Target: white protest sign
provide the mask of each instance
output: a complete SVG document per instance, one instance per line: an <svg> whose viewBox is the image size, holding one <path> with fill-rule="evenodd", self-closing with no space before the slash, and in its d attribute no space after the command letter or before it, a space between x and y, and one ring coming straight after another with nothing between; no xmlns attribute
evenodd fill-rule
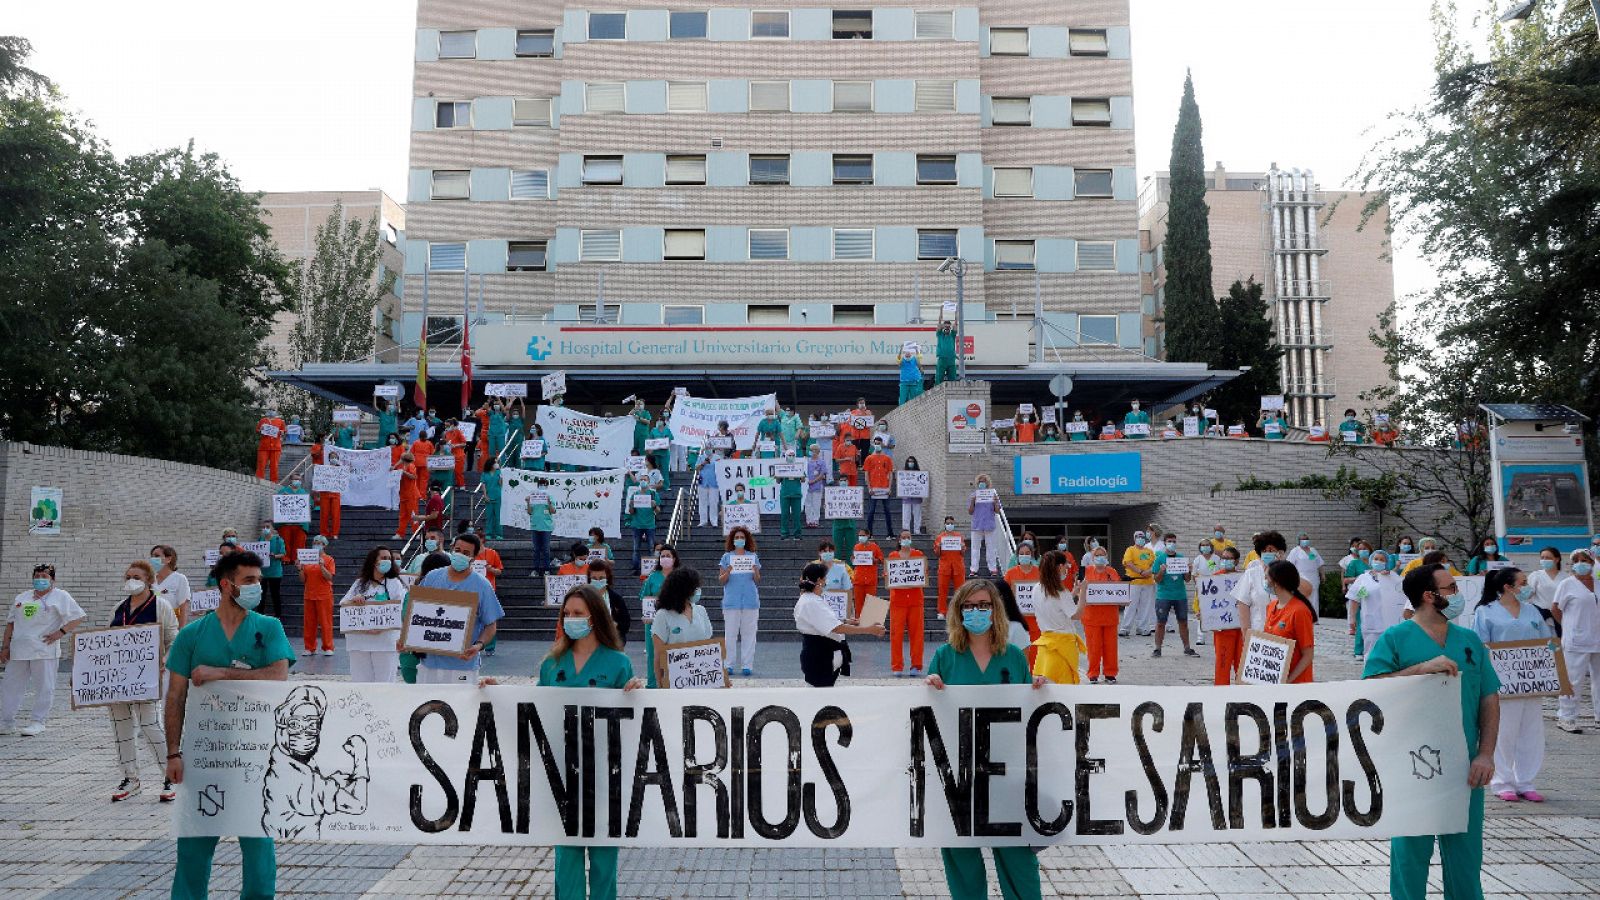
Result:
<svg viewBox="0 0 1600 900"><path fill-rule="evenodd" d="M631 452L634 419L630 416L602 417L585 414L569 408L544 405L537 408L536 419L546 442L546 458L553 463L604 468L621 465Z"/></svg>
<svg viewBox="0 0 1600 900"><path fill-rule="evenodd" d="M1018 414L1030 414L1036 411L1034 404L1030 403L1023 403L1018 405L1017 410Z"/></svg>
<svg viewBox="0 0 1600 900"><path fill-rule="evenodd" d="M1236 681L1241 684L1270 685L1287 683L1295 643L1292 639L1257 631L1250 631L1247 636Z"/></svg>
<svg viewBox="0 0 1600 900"><path fill-rule="evenodd" d="M928 472L920 470L902 470L896 471L896 494L903 498L929 498L930 485Z"/></svg>
<svg viewBox="0 0 1600 900"><path fill-rule="evenodd" d="M654 596L641 596L641 619L645 622L653 622L657 606L657 602L658 598Z"/></svg>
<svg viewBox="0 0 1600 900"><path fill-rule="evenodd" d="M1466 609L1470 610L1475 609L1481 600L1487 576L1479 575L1473 576L1460 576L1455 579L1458 590L1463 600Z"/></svg>
<svg viewBox="0 0 1600 900"><path fill-rule="evenodd" d="M729 568L731 573L751 574L755 572L757 559L755 553L734 553L729 556Z"/></svg>
<svg viewBox="0 0 1600 900"><path fill-rule="evenodd" d="M71 682L71 705L73 709L117 703L156 701L161 699L162 651L159 625L151 624L73 633L73 648Z"/></svg>
<svg viewBox="0 0 1600 900"><path fill-rule="evenodd" d="M1076 433L1087 433L1089 423L1075 420L1064 423L1063 427L1063 431L1069 434Z"/></svg>
<svg viewBox="0 0 1600 900"><path fill-rule="evenodd" d="M545 607L560 607L567 593L574 587L586 585L588 581L587 573L573 575L544 575L545 591Z"/></svg>
<svg viewBox="0 0 1600 900"><path fill-rule="evenodd" d="M863 517L864 503L862 488L845 485L826 487L824 491L824 518L832 520L837 519L859 519Z"/></svg>
<svg viewBox="0 0 1600 900"><path fill-rule="evenodd" d="M666 451L670 450L671 439L667 438L649 438L644 441L644 450L647 452L662 451Z"/></svg>
<svg viewBox="0 0 1600 900"><path fill-rule="evenodd" d="M1214 421L1218 419L1218 415L1216 409L1205 408L1207 409L1203 409L1203 418Z"/></svg>
<svg viewBox="0 0 1600 900"><path fill-rule="evenodd" d="M806 467L804 462L775 462L772 466L773 476L779 479L792 478L803 478L806 474Z"/></svg>
<svg viewBox="0 0 1600 900"><path fill-rule="evenodd" d="M658 569L659 561L659 557L652 553L644 556L640 558L640 576L647 577Z"/></svg>
<svg viewBox="0 0 1600 900"><path fill-rule="evenodd" d="M273 494L273 522L297 524L309 522L311 515L310 498L308 494L295 493Z"/></svg>
<svg viewBox="0 0 1600 900"><path fill-rule="evenodd" d="M1132 602L1132 585L1120 582L1087 582L1085 586L1085 605L1114 605L1125 606Z"/></svg>
<svg viewBox="0 0 1600 900"><path fill-rule="evenodd" d="M1166 575L1184 575L1189 573L1190 569L1190 561L1187 557L1175 556L1168 556L1165 563Z"/></svg>
<svg viewBox="0 0 1600 900"><path fill-rule="evenodd" d="M756 445L757 452L765 454L776 453L776 441L771 439L758 439Z"/></svg>
<svg viewBox="0 0 1600 900"><path fill-rule="evenodd" d="M1308 430L1310 439L1321 439L1327 437L1327 431L1325 427L1320 425L1311 425Z"/></svg>
<svg viewBox="0 0 1600 900"><path fill-rule="evenodd" d="M502 471L502 500L500 512L501 525L526 530L531 527L527 501L532 494L544 493L554 508L552 519L552 534L563 537L585 537L591 528L599 528L606 534L614 535L620 533L624 472L620 469L585 472L532 471L508 469ZM548 483L542 488L537 484L541 480Z"/></svg>
<svg viewBox="0 0 1600 900"><path fill-rule="evenodd" d="M1195 416L1184 416L1182 424L1182 432L1184 437L1197 437L1200 433L1199 419Z"/></svg>
<svg viewBox="0 0 1600 900"><path fill-rule="evenodd" d="M870 413L863 413L853 411L847 414L850 424L859 432L870 429L875 425L876 421L875 415Z"/></svg>
<svg viewBox="0 0 1600 900"><path fill-rule="evenodd" d="M736 503L722 506L723 524L723 531L724 535L730 534L735 527L742 527L754 534L760 534L760 514L757 505L753 503Z"/></svg>
<svg viewBox="0 0 1600 900"><path fill-rule="evenodd" d="M345 604L339 606L339 628L342 633L392 630L401 628L403 623L403 604L397 601L379 603Z"/></svg>
<svg viewBox="0 0 1600 900"><path fill-rule="evenodd" d="M637 491L631 495L631 508L636 509L651 509L655 504L655 499L653 494L647 491Z"/></svg>
<svg viewBox="0 0 1600 900"><path fill-rule="evenodd" d="M1127 423L1124 428L1124 434L1131 436L1148 436L1150 433L1150 425L1146 423Z"/></svg>
<svg viewBox="0 0 1600 900"><path fill-rule="evenodd" d="M997 499L997 491L991 488L981 488L974 491L973 498L976 503L994 503Z"/></svg>
<svg viewBox="0 0 1600 900"><path fill-rule="evenodd" d="M296 564L302 566L315 566L321 564L322 553L319 549L313 547L299 549L296 554Z"/></svg>
<svg viewBox="0 0 1600 900"><path fill-rule="evenodd" d="M836 435L836 427L830 423L812 420L814 421L809 422L807 430L812 438L830 438Z"/></svg>
<svg viewBox="0 0 1600 900"><path fill-rule="evenodd" d="M644 472L646 468L646 461L644 456L629 456L624 462L624 467L627 472L631 474L636 474Z"/></svg>
<svg viewBox="0 0 1600 900"><path fill-rule="evenodd" d="M914 341L906 341L902 343L901 353L905 354L909 353L914 355L920 353L918 342Z"/></svg>
<svg viewBox="0 0 1600 900"><path fill-rule="evenodd" d="M405 651L463 657L471 644L478 602L477 593L417 586L409 590L410 612L402 622L401 649Z"/></svg>
<svg viewBox="0 0 1600 900"><path fill-rule="evenodd" d="M1230 425L1227 429L1227 434L1230 436L1245 436L1245 430L1242 425Z"/></svg>
<svg viewBox="0 0 1600 900"><path fill-rule="evenodd" d="M526 398L528 394L528 384L521 382L515 383L488 383L485 388L485 395L491 397L516 398Z"/></svg>
<svg viewBox="0 0 1600 900"><path fill-rule="evenodd" d="M891 557L885 559L887 587L891 589L905 588L907 589L922 588L926 586L926 558L922 556L905 559Z"/></svg>
<svg viewBox="0 0 1600 900"><path fill-rule="evenodd" d="M1238 629L1240 625L1234 593L1240 576L1236 574L1226 574L1200 578L1196 582L1202 628L1206 631L1217 631Z"/></svg>
<svg viewBox="0 0 1600 900"><path fill-rule="evenodd" d="M255 541L253 542L244 542L239 545L241 550L255 554L264 560L269 556L271 546L269 541Z"/></svg>
<svg viewBox="0 0 1600 900"><path fill-rule="evenodd" d="M1341 436L1344 443L1360 443L1360 433L1352 429L1350 430L1341 430Z"/></svg>
<svg viewBox="0 0 1600 900"><path fill-rule="evenodd" d="M470 570L481 577L488 578L488 562L484 559L473 559L470 564Z"/></svg>
<svg viewBox="0 0 1600 900"><path fill-rule="evenodd" d="M427 456L426 467L430 472L445 471L450 471L454 469L454 454L444 453Z"/></svg>
<svg viewBox="0 0 1600 900"><path fill-rule="evenodd" d="M279 436L280 430L277 426L270 424L261 424L258 432L264 437L271 438L275 438Z"/></svg>
<svg viewBox="0 0 1600 900"><path fill-rule="evenodd" d="M1575 692L1569 679L1563 654L1558 643L1552 639L1533 639L1519 641L1486 643L1491 663L1501 683L1499 696L1511 698L1570 696Z"/></svg>
<svg viewBox="0 0 1600 900"><path fill-rule="evenodd" d="M520 447L520 458L525 459L537 459L543 457L545 450L545 441L537 439L528 439L523 441Z"/></svg>
<svg viewBox="0 0 1600 900"><path fill-rule="evenodd" d="M942 552L962 552L964 539L958 534L944 534L939 537L939 550Z"/></svg>
<svg viewBox="0 0 1600 900"><path fill-rule="evenodd" d="M715 461L718 490L722 493L722 504L731 504L735 500L738 486L745 486L745 497L756 507L760 515L777 515L780 510L779 488L775 476L775 467L782 464L779 460L746 459L726 459Z"/></svg>
<svg viewBox="0 0 1600 900"><path fill-rule="evenodd" d="M566 378L564 372L557 372L541 377L541 398L547 401L566 393Z"/></svg>
<svg viewBox="0 0 1600 900"><path fill-rule="evenodd" d="M319 492L343 494L349 488L350 471L342 466L332 465L315 465L313 469L312 483L313 489Z"/></svg>
<svg viewBox="0 0 1600 900"><path fill-rule="evenodd" d="M382 385L375 385L373 389L373 397L392 399L398 399L401 395L401 386L393 384L386 384Z"/></svg>
<svg viewBox="0 0 1600 900"><path fill-rule="evenodd" d="M214 566L220 558L220 551L213 549L207 549L204 554L205 565L209 568Z"/></svg>
<svg viewBox="0 0 1600 900"><path fill-rule="evenodd" d="M359 422L361 418L361 412L359 408L353 407L337 407L332 412L332 422L349 423Z"/></svg>
<svg viewBox="0 0 1600 900"><path fill-rule="evenodd" d="M1277 435L1283 432L1282 426L1275 421L1268 420L1263 426L1263 433L1269 435Z"/></svg>
<svg viewBox="0 0 1600 900"><path fill-rule="evenodd" d="M1260 409L1266 411L1282 410L1284 407L1284 395L1261 395Z"/></svg>
<svg viewBox="0 0 1600 900"><path fill-rule="evenodd" d="M664 686L677 690L700 688L728 687L724 664L725 652L723 638L713 638L706 640L666 646L666 682Z"/></svg>
<svg viewBox="0 0 1600 900"><path fill-rule="evenodd" d="M1377 413L1374 417L1375 423L1379 425L1386 425L1390 422L1390 417L1388 413Z"/></svg>
<svg viewBox="0 0 1600 900"><path fill-rule="evenodd" d="M340 494L341 504L346 507L359 506L375 506L390 509L398 509L398 493L401 476L391 461L391 451L387 446L370 450L357 450L333 447L326 449L328 464L346 471L347 484Z"/></svg>
<svg viewBox="0 0 1600 900"><path fill-rule="evenodd" d="M1026 615L1036 615L1040 584L1036 582L1019 582L1012 586L1014 595L1020 612Z"/></svg>
<svg viewBox="0 0 1600 900"><path fill-rule="evenodd" d="M215 588L199 590L191 592L189 603L189 610L191 614L200 613L217 609L220 604L220 590Z"/></svg>
<svg viewBox="0 0 1600 900"><path fill-rule="evenodd" d="M957 302L952 300L948 300L941 303L941 318L954 318L957 314Z"/></svg>
<svg viewBox="0 0 1600 900"><path fill-rule="evenodd" d="M872 550L854 550L852 553L852 566L858 567L867 566L869 567L875 565L875 558Z"/></svg>
<svg viewBox="0 0 1600 900"><path fill-rule="evenodd" d="M461 433L464 441L470 443L475 437L478 426L478 422L474 421L461 421L455 426ZM454 441L451 445L454 446Z"/></svg>
<svg viewBox="0 0 1600 900"><path fill-rule="evenodd" d="M842 620L849 618L850 591L823 591L821 596L833 612L835 616Z"/></svg>
<svg viewBox="0 0 1600 900"><path fill-rule="evenodd" d="M1055 406L1047 406L1042 411L1042 416L1041 421L1045 424L1055 424L1057 421L1057 412Z"/></svg>
<svg viewBox="0 0 1600 900"><path fill-rule="evenodd" d="M672 442L687 447L698 447L706 445L707 439L717 434L719 422L727 422L733 442L741 450L750 450L756 438L756 427L765 409L777 407L776 393L736 398L698 398L690 396L681 396L674 402L669 421ZM732 449L718 444L710 444L721 449Z"/></svg>
<svg viewBox="0 0 1600 900"><path fill-rule="evenodd" d="M1395 564L1394 569L1397 573L1401 571L1412 562L1421 558L1421 554L1411 553L1399 553L1395 555Z"/></svg>
<svg viewBox="0 0 1600 900"><path fill-rule="evenodd" d="M1013 428L1015 423L1014 418L1006 418L1004 419L993 419L991 422L991 428L995 430L1004 430Z"/></svg>

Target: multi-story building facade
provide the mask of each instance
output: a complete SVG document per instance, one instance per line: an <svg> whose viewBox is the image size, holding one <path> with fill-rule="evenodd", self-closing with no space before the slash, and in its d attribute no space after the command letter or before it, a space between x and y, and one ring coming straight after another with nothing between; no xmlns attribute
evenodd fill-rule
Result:
<svg viewBox="0 0 1600 900"><path fill-rule="evenodd" d="M1364 409L1361 394L1390 382L1381 350L1369 339L1381 313L1395 301L1393 270L1387 247L1388 208L1380 205L1363 225L1363 215L1371 195L1358 192L1322 190L1309 170L1271 168L1268 172L1228 172L1220 163L1206 177L1214 291L1220 299L1234 282L1253 278L1262 285L1284 354L1281 381L1291 425L1338 421L1345 408ZM1145 248L1154 255L1143 304L1147 315L1147 329L1158 348L1164 347L1159 321L1164 307L1164 242L1169 191L1168 172L1161 171L1145 180L1140 196L1140 227Z"/></svg>
<svg viewBox="0 0 1600 900"><path fill-rule="evenodd" d="M415 341L426 281L436 317L461 308L463 280L490 321L506 316L647 325L867 325L930 321L956 292L953 279L934 271L947 256L966 258L965 299L968 318L1044 318L1043 341L1069 351L1081 340L1143 351L1128 0L990 0L967 6L891 0L841 7L715 0L695 3L631 0L594 4L419 0L406 243L404 335Z"/></svg>

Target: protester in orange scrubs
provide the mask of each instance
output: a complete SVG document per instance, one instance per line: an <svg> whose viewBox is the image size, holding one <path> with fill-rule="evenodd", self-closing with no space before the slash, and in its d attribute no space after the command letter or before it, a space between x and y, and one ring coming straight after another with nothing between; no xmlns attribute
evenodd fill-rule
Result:
<svg viewBox="0 0 1600 900"><path fill-rule="evenodd" d="M936 534L934 539L938 555L938 587L937 604L938 616L942 620L947 616L948 597L964 582L963 567L966 539L958 532L954 516L945 516L943 530Z"/></svg>
<svg viewBox="0 0 1600 900"><path fill-rule="evenodd" d="M417 503L421 495L422 480L417 471L412 453L403 451L395 468L401 475L399 487L399 504L397 522L397 530L393 538L397 540L403 540L413 526L412 520L417 508Z"/></svg>
<svg viewBox="0 0 1600 900"><path fill-rule="evenodd" d="M323 551L318 565L298 565L303 582L304 614L303 630L305 649L303 655L310 656L316 652L317 640L320 634L323 656L333 656L333 610L334 602L332 581L336 570L335 560L326 552L326 537L319 535L313 539L313 546Z"/></svg>
<svg viewBox="0 0 1600 900"><path fill-rule="evenodd" d="M1016 594L1018 585L1029 583L1036 584L1040 582L1040 570L1037 564L1036 549L1031 541L1024 541L1017 547L1017 564L1005 573L1004 579ZM1023 622L1028 630L1030 640L1035 640L1040 636L1033 605L1029 604L1023 611ZM1019 606L1023 605L1019 597Z"/></svg>
<svg viewBox="0 0 1600 900"><path fill-rule="evenodd" d="M459 425L454 425L445 432L443 440L449 447L454 460L454 485L459 488L465 487L466 449L468 443Z"/></svg>
<svg viewBox="0 0 1600 900"><path fill-rule="evenodd" d="M267 477L270 471L270 479L275 482L279 479L279 463L282 451L283 434L286 424L276 411L269 409L258 422L257 431L259 437L257 450L255 475L258 479ZM272 434L264 434L262 429L273 430Z"/></svg>
<svg viewBox="0 0 1600 900"><path fill-rule="evenodd" d="M1106 548L1096 547L1089 556L1078 588L1088 659L1087 673L1090 683L1098 683L1103 670L1106 683L1115 683L1118 672L1118 626L1121 608L1111 604L1084 604L1087 583L1121 582L1120 576L1110 565Z"/></svg>
<svg viewBox="0 0 1600 900"><path fill-rule="evenodd" d="M893 588L889 589L890 613L891 669L896 677L902 676L904 659L902 651L902 641L909 636L910 646L910 677L920 677L923 664L926 562L925 553L912 547L912 534L907 528L899 532L898 547L887 556L888 560L923 559L924 585L919 587ZM884 577L887 583L887 568Z"/></svg>
<svg viewBox="0 0 1600 900"><path fill-rule="evenodd" d="M1274 596L1267 609L1267 619L1264 630L1270 634L1295 640L1285 684L1312 683L1314 653L1316 613L1307 595L1308 586L1293 563L1281 559L1268 566L1267 579Z"/></svg>
<svg viewBox="0 0 1600 900"><path fill-rule="evenodd" d="M860 616L865 597L875 592L878 578L878 571L883 562L884 555L880 546L871 540L870 535L863 526L858 532L858 540L853 549L851 563L853 574L853 596L855 607L855 618Z"/></svg>

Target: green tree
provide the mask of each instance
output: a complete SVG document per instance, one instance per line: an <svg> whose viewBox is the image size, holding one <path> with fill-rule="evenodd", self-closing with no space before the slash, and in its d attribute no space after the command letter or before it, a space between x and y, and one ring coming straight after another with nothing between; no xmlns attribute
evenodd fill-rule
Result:
<svg viewBox="0 0 1600 900"><path fill-rule="evenodd" d="M1249 368L1248 372L1213 392L1209 405L1216 409L1225 423L1241 418L1253 423L1259 409L1261 395L1279 392L1282 350L1276 344L1262 285L1252 278L1247 282L1235 281L1230 287L1228 296L1221 301L1216 319L1223 337L1215 356L1209 361L1214 368L1227 369Z"/></svg>
<svg viewBox="0 0 1600 900"><path fill-rule="evenodd" d="M1209 211L1205 201L1205 169L1200 113L1195 99L1192 76L1186 75L1177 124L1174 132L1170 162L1170 188L1163 255L1165 270L1163 318L1167 359L1174 361L1213 362L1217 356L1220 336L1217 305L1212 285L1211 245L1209 235Z"/></svg>
<svg viewBox="0 0 1600 900"><path fill-rule="evenodd" d="M50 89L50 82L41 74L24 65L25 59L32 54L32 47L30 42L20 36L0 36L0 90L20 89L38 92Z"/></svg>

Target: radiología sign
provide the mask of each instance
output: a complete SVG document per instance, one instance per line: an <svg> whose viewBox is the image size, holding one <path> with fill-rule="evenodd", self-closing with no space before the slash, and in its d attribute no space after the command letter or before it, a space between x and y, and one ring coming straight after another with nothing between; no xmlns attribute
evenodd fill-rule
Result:
<svg viewBox="0 0 1600 900"><path fill-rule="evenodd" d="M546 442L546 459L553 463L605 468L622 465L631 450L634 419L630 416L606 417L593 416L563 407L540 405L535 417Z"/></svg>
<svg viewBox="0 0 1600 900"><path fill-rule="evenodd" d="M71 705L75 709L87 706L154 701L161 699L161 646L159 625L140 625L73 633L72 686Z"/></svg>
<svg viewBox="0 0 1600 900"><path fill-rule="evenodd" d="M1138 492L1142 490L1141 456L1138 452L1100 453L1086 452L1044 455L1026 454L1014 457L1014 491L1018 494L1072 494Z"/></svg>
<svg viewBox="0 0 1600 900"><path fill-rule="evenodd" d="M745 451L751 450L757 437L756 426L766 409L777 408L776 393L738 398L698 398L685 395L674 401L669 423L672 442L683 446L697 448L708 446L707 439L719 433L719 422L727 422L736 448Z"/></svg>
<svg viewBox="0 0 1600 900"><path fill-rule="evenodd" d="M1458 680L1443 675L1284 686L1169 686L1158 692L1135 686L872 687L821 691L770 688L648 691L460 685L386 685L334 682L217 681L191 688L183 745L187 770L174 811L177 836L231 835L401 844L812 847L929 847L1380 839L1401 835L1456 833L1465 830L1468 793ZM308 808L291 832L277 827L292 797L341 793L347 801Z"/></svg>
<svg viewBox="0 0 1600 900"><path fill-rule="evenodd" d="M777 460L746 459L723 459L715 463L718 488L722 495L722 504L730 504L735 499L737 485L745 486L745 497L758 508L760 515L777 515L779 511L779 488L774 472Z"/></svg>
<svg viewBox="0 0 1600 900"><path fill-rule="evenodd" d="M543 492L555 509L552 519L553 534L562 537L586 537L591 528L601 528L605 534L619 534L624 473L621 469L579 473L506 469L504 476L500 514L502 525L525 530L532 528L526 500L537 492ZM538 481L547 482L543 488Z"/></svg>

